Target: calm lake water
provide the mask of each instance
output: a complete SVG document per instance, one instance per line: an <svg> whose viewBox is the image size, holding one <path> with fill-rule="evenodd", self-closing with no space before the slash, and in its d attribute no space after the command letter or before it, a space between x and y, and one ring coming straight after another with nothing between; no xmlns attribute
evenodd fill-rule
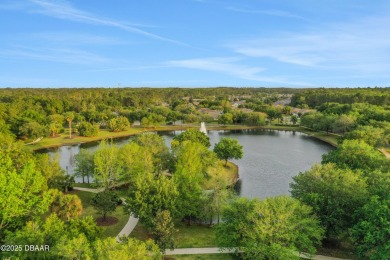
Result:
<svg viewBox="0 0 390 260"><path fill-rule="evenodd" d="M212 147L223 137L228 137L237 139L244 148L244 155L242 159L232 161L239 166L240 180L238 184L240 195L250 198L257 197L262 198L279 195L285 195L289 194L289 184L292 180L292 177L303 171L308 170L315 163L321 161L321 156L332 149L330 145L302 133L289 131L257 130L234 130L232 131L208 131ZM73 174L74 168L74 156L79 152L81 148L96 150L98 146L98 142L84 144L59 147L61 148L47 150L50 156L58 156L59 158L61 167L69 174ZM175 135L181 133L181 131L175 131L173 132L159 132L165 139L168 146ZM117 145L123 145L129 142L132 137L114 140Z"/></svg>

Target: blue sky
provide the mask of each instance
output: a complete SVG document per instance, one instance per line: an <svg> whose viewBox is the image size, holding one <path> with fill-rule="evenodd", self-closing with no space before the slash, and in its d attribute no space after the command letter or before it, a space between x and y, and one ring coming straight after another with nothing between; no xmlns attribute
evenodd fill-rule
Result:
<svg viewBox="0 0 390 260"><path fill-rule="evenodd" d="M222 86L245 87L345 87L390 86L390 1L334 0L313 1L309 0L244 0L240 1L198 0L148 0L138 1L114 0L110 1L96 0L71 1L59 0L1 0L0 5L0 87L173 87L209 87Z"/></svg>

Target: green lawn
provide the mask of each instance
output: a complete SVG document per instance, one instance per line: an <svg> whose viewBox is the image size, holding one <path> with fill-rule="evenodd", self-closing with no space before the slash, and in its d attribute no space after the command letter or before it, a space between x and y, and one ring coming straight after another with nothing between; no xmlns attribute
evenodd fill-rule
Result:
<svg viewBox="0 0 390 260"><path fill-rule="evenodd" d="M93 183L76 183L72 186L76 187L87 188L96 188L95 184Z"/></svg>
<svg viewBox="0 0 390 260"><path fill-rule="evenodd" d="M101 238L112 237L116 237L118 234L120 232L127 222L129 218L129 214L125 213L123 209L123 206L118 206L115 212L110 213L109 215L118 219L117 223L111 226L104 227L100 227L102 228ZM87 216L91 216L95 219L101 216L99 215L98 215L96 211L91 204L91 200L94 195L94 193L87 192L83 191L73 191L72 194L76 194L81 199L83 206L83 210L82 217Z"/></svg>
<svg viewBox="0 0 390 260"><path fill-rule="evenodd" d="M57 137L46 137L41 140L36 144L25 146L33 150L35 150L53 147L57 147L65 145L69 145L74 144L90 142L105 139L121 137L134 135L142 132L147 129L141 128L130 128L129 130L121 132L111 132L107 130L100 130L97 136L93 137L83 137L76 134L72 135L72 139L69 139L69 135L67 133L61 134Z"/></svg>
<svg viewBox="0 0 390 260"><path fill-rule="evenodd" d="M216 247L216 238L213 229L206 225L193 224L190 226L183 222L177 221L175 223L175 227L178 231L175 235L175 248L191 248L212 247ZM130 237L136 238L140 240L146 240L151 237L151 236L139 221L138 224L130 235Z"/></svg>
<svg viewBox="0 0 390 260"><path fill-rule="evenodd" d="M203 184L203 189L207 190L212 189L212 182L214 181L213 176L219 175L223 178L224 178L227 184L230 185L234 184L238 177L239 172L238 171L238 166L231 162L228 162L227 167L224 166L226 162L222 161L219 161L216 167L213 168L208 171L210 178L206 179L204 183Z"/></svg>
<svg viewBox="0 0 390 260"><path fill-rule="evenodd" d="M217 247L216 241L216 237L213 229L206 225L192 224L191 226L187 226L187 224L183 222L175 222L175 226L179 231L176 233L175 238L176 248L186 248L209 247Z"/></svg>

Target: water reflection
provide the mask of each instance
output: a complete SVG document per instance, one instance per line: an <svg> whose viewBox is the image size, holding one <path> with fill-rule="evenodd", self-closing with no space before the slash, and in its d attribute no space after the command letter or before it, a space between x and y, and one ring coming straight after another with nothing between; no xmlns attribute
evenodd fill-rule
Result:
<svg viewBox="0 0 390 260"><path fill-rule="evenodd" d="M240 160L234 162L240 167L240 180L239 187L240 195L251 198L256 197L264 198L270 196L289 194L289 184L292 180L292 177L303 171L307 170L315 163L321 161L322 154L327 153L332 147L325 143L300 132L267 130L223 130L221 131L208 131L212 149L215 143L219 141L222 137L236 138L244 147L244 157ZM68 170L69 174L74 173L74 157L80 150L80 148L89 149L93 151L97 149L98 142L77 145L60 147L46 151L52 156L58 153L61 167ZM165 139L166 144L170 147L170 143L174 136L181 133L183 131L170 131L168 132L159 132ZM131 137L114 139L115 143L120 146L128 143Z"/></svg>

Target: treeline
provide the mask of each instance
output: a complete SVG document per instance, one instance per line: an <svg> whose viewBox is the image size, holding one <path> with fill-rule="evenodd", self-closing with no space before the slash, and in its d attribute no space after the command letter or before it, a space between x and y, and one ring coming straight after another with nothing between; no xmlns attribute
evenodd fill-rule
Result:
<svg viewBox="0 0 390 260"><path fill-rule="evenodd" d="M368 103L374 105L382 106L386 106L390 105L390 88L350 88L346 89L334 88L321 88L319 89L312 89L304 90L300 92L294 94L291 101L291 105L297 107L307 107L314 108L328 102L332 102L345 104L362 103Z"/></svg>
<svg viewBox="0 0 390 260"><path fill-rule="evenodd" d="M367 143L375 147L387 147L390 143L390 110L380 106L359 103L353 104L325 103L317 107L318 112L308 113L304 114L301 118L301 125L311 128L317 131L323 131L336 133L344 135L339 140L350 139L364 140Z"/></svg>
<svg viewBox="0 0 390 260"><path fill-rule="evenodd" d="M64 132L66 127L82 136L96 136L100 129L107 129L111 131L122 131L128 129L131 124L138 120L143 127L155 126L165 124L175 124L179 119L187 123L202 122L200 121L211 122L217 120L221 123L227 124L234 123L242 123L256 125L264 124L266 114L249 114L240 110L232 111L237 108L248 108L257 112L264 112L272 119L276 117L281 118L282 112L273 108L272 103L297 90L284 89L244 88L172 89L151 89L147 88L135 89L126 88L122 89L100 89L0 89L0 132L11 134L20 139L30 139L49 136L55 137ZM233 107L232 103L238 101L242 102L239 106ZM214 111L217 115L212 116L210 110ZM218 111L228 115L221 116ZM71 138L72 131L69 136Z"/></svg>

